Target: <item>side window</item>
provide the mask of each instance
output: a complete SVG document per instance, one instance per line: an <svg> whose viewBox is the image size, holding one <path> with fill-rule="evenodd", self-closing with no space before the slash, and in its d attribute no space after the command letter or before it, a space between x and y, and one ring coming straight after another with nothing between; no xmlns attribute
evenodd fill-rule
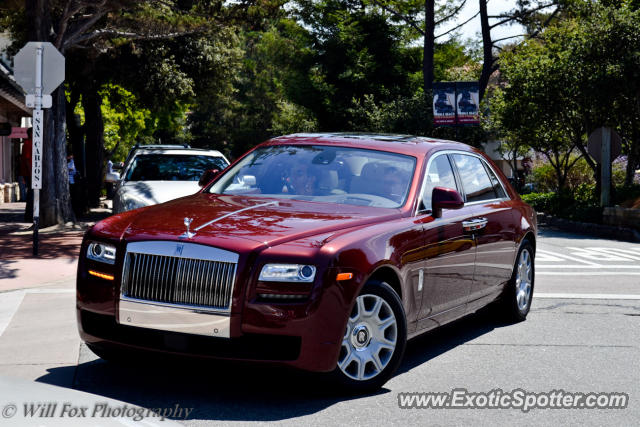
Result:
<svg viewBox="0 0 640 427"><path fill-rule="evenodd" d="M436 187L450 188L458 191L452 167L447 155L438 155L431 163L427 172L425 184L422 196L422 204L419 210L431 209L431 202L433 189Z"/></svg>
<svg viewBox="0 0 640 427"><path fill-rule="evenodd" d="M493 171L489 166L489 165L484 162L483 162L488 173L493 186L495 192L498 198L503 198L507 197L507 196L499 180L496 176Z"/></svg>
<svg viewBox="0 0 640 427"><path fill-rule="evenodd" d="M468 203L493 199L497 198L493 185L481 160L477 157L461 154L454 154L453 158L458 170L466 196Z"/></svg>

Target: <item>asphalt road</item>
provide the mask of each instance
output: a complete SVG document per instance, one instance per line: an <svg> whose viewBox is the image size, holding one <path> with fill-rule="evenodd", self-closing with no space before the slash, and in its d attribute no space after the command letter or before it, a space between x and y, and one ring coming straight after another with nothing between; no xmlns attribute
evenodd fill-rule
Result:
<svg viewBox="0 0 640 427"><path fill-rule="evenodd" d="M497 424L546 425L640 425L640 252L640 245L543 230L539 235L536 274L536 295L528 321L513 325L503 323L494 309L488 309L411 341L399 372L378 394L367 396L346 396L319 376L280 368L230 363L175 363L113 365L97 359L78 339L75 324L73 284L0 294L0 376L22 378L82 391L146 408L194 408L187 418L173 417L186 425L195 426L234 422L242 424L271 422L300 425L493 425ZM399 409L398 403L399 392L451 392L455 389L466 389L472 392L521 389L526 392L619 392L629 394L628 406L623 409L532 409L527 412L517 409ZM19 406L30 397L4 389L0 382L0 406L4 407L11 401ZM33 425L47 425L52 420L34 419ZM87 426L87 419L75 420Z"/></svg>

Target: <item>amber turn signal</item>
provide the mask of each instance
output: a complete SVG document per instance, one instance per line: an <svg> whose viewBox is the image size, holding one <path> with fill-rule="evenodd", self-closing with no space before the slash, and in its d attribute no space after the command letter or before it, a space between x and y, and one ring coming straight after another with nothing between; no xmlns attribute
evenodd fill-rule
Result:
<svg viewBox="0 0 640 427"><path fill-rule="evenodd" d="M342 281L349 280L353 278L353 274L351 273L338 273L336 279L338 281Z"/></svg>
<svg viewBox="0 0 640 427"><path fill-rule="evenodd" d="M114 276L112 275L106 274L91 270L90 270L87 272L91 275L107 280L114 280Z"/></svg>

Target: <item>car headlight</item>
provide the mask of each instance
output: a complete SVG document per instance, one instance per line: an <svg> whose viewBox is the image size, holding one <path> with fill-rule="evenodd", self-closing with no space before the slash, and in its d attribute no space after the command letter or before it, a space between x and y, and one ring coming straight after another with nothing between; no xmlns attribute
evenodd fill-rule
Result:
<svg viewBox="0 0 640 427"><path fill-rule="evenodd" d="M311 265L291 264L266 264L262 269L259 278L260 281L291 282L299 282L308 283L314 280L316 271L316 267Z"/></svg>
<svg viewBox="0 0 640 427"><path fill-rule="evenodd" d="M96 261L109 264L115 264L116 250L115 246L97 242L92 242L88 245L87 254L87 258Z"/></svg>

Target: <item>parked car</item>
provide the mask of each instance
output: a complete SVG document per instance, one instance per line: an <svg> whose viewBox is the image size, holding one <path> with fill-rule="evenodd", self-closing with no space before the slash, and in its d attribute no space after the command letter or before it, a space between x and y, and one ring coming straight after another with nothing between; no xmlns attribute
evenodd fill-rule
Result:
<svg viewBox="0 0 640 427"><path fill-rule="evenodd" d="M229 162L220 151L212 150L194 149L178 146L141 146L134 149L125 163L121 175L117 172L108 173L105 181L116 183L113 198L113 212L118 213L170 200L195 193L200 189L199 184L204 173L208 171L221 170L229 166Z"/></svg>
<svg viewBox="0 0 640 427"><path fill-rule="evenodd" d="M77 308L79 333L90 349L105 359L125 357L130 349L212 358L239 359L283 364L310 371L329 372L344 385L360 391L378 388L391 377L401 362L408 339L473 312L499 299L499 308L510 320L523 321L529 312L534 288L534 261L536 241L536 216L532 208L520 200L498 168L482 152L461 143L409 136L343 134L302 134L276 138L261 144L234 163L197 194L106 218L87 231L82 245L77 277Z"/></svg>

